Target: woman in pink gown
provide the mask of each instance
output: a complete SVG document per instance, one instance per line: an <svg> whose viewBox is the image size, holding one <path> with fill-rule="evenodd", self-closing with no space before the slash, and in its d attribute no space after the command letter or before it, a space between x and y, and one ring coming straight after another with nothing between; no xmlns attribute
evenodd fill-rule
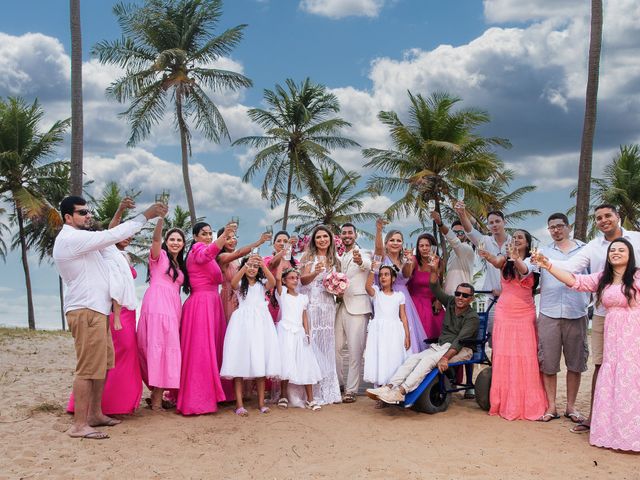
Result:
<svg viewBox="0 0 640 480"><path fill-rule="evenodd" d="M292 249L297 242L297 237L290 237L288 232L283 230L276 233L273 239L273 244L274 250L271 256L264 257L265 264L274 276L275 276L281 261L283 264L283 271L289 268L295 268L297 264L293 256ZM279 305L275 297L275 289L267 293L269 297L269 311L275 323L279 320Z"/></svg>
<svg viewBox="0 0 640 480"><path fill-rule="evenodd" d="M535 325L536 315L533 293L537 285L538 273L531 273L531 264L523 261L530 256L531 235L523 230L518 230L513 234L514 244L508 247L508 259L501 255L495 256L482 249L478 253L497 268L502 270L501 280L502 291L496 306L493 334L492 367L492 380L490 394L490 415L499 415L508 420L523 419L545 421L544 414L547 408L547 400L539 367L537 352L537 334Z"/></svg>
<svg viewBox="0 0 640 480"><path fill-rule="evenodd" d="M148 281L150 285L143 298L137 332L138 340L138 349L143 380L151 391L151 410L161 410L164 390L173 390L171 397L175 400L176 392L180 385L181 360L180 339L180 325L182 309L180 294L180 287L185 285L185 292L189 292L184 259L185 235L180 229L174 228L167 231L162 242L162 231L163 219L159 218L154 230L151 249L149 257Z"/></svg>
<svg viewBox="0 0 640 480"><path fill-rule="evenodd" d="M425 233L418 236L416 249L412 257L410 278L407 284L407 287L412 299L427 337L431 339L438 338L441 333L444 314L442 307L435 297L430 288L430 272L428 268L428 258L432 251L432 246L436 246L436 240L432 235Z"/></svg>
<svg viewBox="0 0 640 480"><path fill-rule="evenodd" d="M628 451L640 452L640 285L640 272L637 268L633 246L624 238L618 238L609 245L607 253L607 261L603 271L589 275L575 275L555 267L541 254L536 259L540 266L569 286L577 290L596 293L596 301L606 307L606 314L604 328L604 353L595 388L590 429L590 444L597 446Z"/></svg>
<svg viewBox="0 0 640 480"><path fill-rule="evenodd" d="M194 415L216 412L218 407L217 403L226 400L220 379L219 370L222 363L222 353L226 324L222 302L218 290L224 279L216 258L229 236L235 235L235 225L227 225L222 236L212 243L213 233L210 226L203 222L197 222L193 228L194 242L187 256L186 265L189 277L191 292L183 307L181 327L181 344L182 362L179 392L177 402L177 411L185 415Z"/></svg>
<svg viewBox="0 0 640 480"><path fill-rule="evenodd" d="M115 365L113 369L109 370L106 377L102 399L102 410L105 415L132 414L138 408L142 395L142 380L140 367L138 359L136 333L136 312L122 307L121 316L122 330L115 330L113 323L113 313L108 317L113 341L115 357ZM66 410L70 413L74 413L74 399L72 393ZM130 244L130 238L117 244L117 248L122 251ZM131 266L132 277L136 278L137 274L136 270Z"/></svg>

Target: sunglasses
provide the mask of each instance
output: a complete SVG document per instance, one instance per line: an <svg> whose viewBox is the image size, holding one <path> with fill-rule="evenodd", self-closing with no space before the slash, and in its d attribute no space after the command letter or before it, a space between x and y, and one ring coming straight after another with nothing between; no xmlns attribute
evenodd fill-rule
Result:
<svg viewBox="0 0 640 480"><path fill-rule="evenodd" d="M459 236L463 236L465 235L465 231L463 230L454 230L455 235Z"/></svg>
<svg viewBox="0 0 640 480"><path fill-rule="evenodd" d="M467 299L473 296L472 294L462 292L458 291L457 291L453 294L457 297L461 297Z"/></svg>
<svg viewBox="0 0 640 480"><path fill-rule="evenodd" d="M89 213L90 215L90 210L86 209L79 209L81 210L76 210L72 213L82 216L87 216Z"/></svg>

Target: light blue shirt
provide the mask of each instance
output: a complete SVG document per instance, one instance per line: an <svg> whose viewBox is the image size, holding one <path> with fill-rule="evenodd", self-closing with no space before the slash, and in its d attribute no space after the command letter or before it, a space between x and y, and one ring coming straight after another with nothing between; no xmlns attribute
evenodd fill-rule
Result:
<svg viewBox="0 0 640 480"><path fill-rule="evenodd" d="M590 299L590 294L573 290L558 280L545 269L541 269L540 286L541 286L540 299L540 312L546 316L552 318L575 319L582 318L587 314L587 310ZM578 240L574 239L575 246L566 253L559 249L553 242L543 249L540 249L545 256L553 261L565 261L569 259L585 247L584 243ZM577 273L588 273L586 270Z"/></svg>

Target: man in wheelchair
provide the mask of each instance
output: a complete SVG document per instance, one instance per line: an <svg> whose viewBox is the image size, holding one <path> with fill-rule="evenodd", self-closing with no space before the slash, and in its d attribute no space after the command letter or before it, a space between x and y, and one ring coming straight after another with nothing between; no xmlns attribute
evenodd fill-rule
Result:
<svg viewBox="0 0 640 480"><path fill-rule="evenodd" d="M454 295L447 295L440 286L437 272L438 259L434 258L430 265L431 269L430 286L433 293L446 309L442 332L438 339L427 339L433 341L427 349L419 353L411 355L397 370L390 380L388 384L378 388L366 390L367 395L371 398L390 404L397 404L404 401L406 394L417 388L423 380L436 366L442 373L448 369L450 363L469 360L473 355L473 349L461 345L465 340L476 339L480 321L478 315L471 305L474 299L475 290L471 284L462 283L457 286Z"/></svg>

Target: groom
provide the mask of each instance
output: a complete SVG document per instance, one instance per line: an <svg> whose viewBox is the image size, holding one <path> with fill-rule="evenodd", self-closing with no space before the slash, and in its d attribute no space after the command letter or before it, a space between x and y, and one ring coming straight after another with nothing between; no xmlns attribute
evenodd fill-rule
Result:
<svg viewBox="0 0 640 480"><path fill-rule="evenodd" d="M366 329L368 320L371 313L371 301L365 290L365 285L372 261L363 257L356 246L357 232L356 227L350 223L346 223L342 226L340 236L345 249L344 253L340 258L342 273L346 274L349 284L343 296L337 312L335 325L336 345L336 366L340 384L344 383L343 363L341 351L346 339L349 356L349 366L343 399L344 403L355 403L363 368L363 357L366 341Z"/></svg>

